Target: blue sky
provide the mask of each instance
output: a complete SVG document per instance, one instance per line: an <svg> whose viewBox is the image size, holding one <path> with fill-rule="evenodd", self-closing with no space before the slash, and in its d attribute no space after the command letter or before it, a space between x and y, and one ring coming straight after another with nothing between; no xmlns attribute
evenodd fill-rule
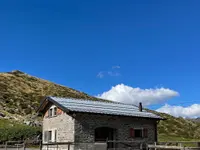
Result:
<svg viewBox="0 0 200 150"><path fill-rule="evenodd" d="M37 0L31 1L10 1L0 1L0 48L1 52L0 67L1 72L9 71L17 69L42 78L83 91L92 95L97 95L110 90L112 86L123 85L134 88L147 89L164 87L172 90L178 92L179 96L175 96L162 104L149 106L151 108L156 109L160 107L165 103L172 105L180 105L184 107L199 103L200 75L199 67L200 50L200 28L200 9L199 11L200 1L196 0L191 1L187 0L180 1L176 0L163 1L157 0L134 0L121 1L117 0L101 1L90 0L80 1L76 0L72 1L54 1L50 0L46 1ZM99 77L98 73L103 73L104 76ZM117 68L111 68L114 66L120 66Z"/></svg>

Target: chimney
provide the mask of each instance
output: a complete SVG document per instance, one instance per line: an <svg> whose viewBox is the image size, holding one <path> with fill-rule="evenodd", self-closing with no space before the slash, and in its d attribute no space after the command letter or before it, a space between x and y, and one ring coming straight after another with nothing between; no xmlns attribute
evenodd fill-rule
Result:
<svg viewBox="0 0 200 150"><path fill-rule="evenodd" d="M140 101L139 106L139 110L141 113L143 109L142 104Z"/></svg>

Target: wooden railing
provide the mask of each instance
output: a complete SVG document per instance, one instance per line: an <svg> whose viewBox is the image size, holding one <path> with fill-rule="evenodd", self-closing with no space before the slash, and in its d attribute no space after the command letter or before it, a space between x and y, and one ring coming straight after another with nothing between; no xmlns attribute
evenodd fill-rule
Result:
<svg viewBox="0 0 200 150"><path fill-rule="evenodd" d="M29 140L31 141L24 140L26 141L10 141L2 142L4 143L0 144L0 148L6 150L10 149L10 148L18 150L20 149L21 150L26 150L26 148L32 147L36 147L35 146L39 149L41 150L42 148L41 141L37 141L37 143L36 145L35 143L36 141L33 141Z"/></svg>
<svg viewBox="0 0 200 150"><path fill-rule="evenodd" d="M107 150L122 150L122 148L124 148L123 150L133 149L142 150L146 149L147 150L160 150L165 149L170 150L168 149L175 150L200 150L200 141L176 141L160 142L156 142L152 144L148 144L144 142L128 141L106 141L104 143L107 148ZM63 147L64 147L69 150L74 150L75 147L78 147L84 150L92 149L92 146L94 150L96 145L97 146L98 143L84 142L80 143L68 142L63 142L47 143L43 143L40 141L38 141L37 145L37 149L43 150L41 149L50 150L55 149L53 150L58 150ZM0 145L0 148L5 150L9 150L9 148L14 148L17 150L25 150L31 146L31 143L34 141L7 141Z"/></svg>
<svg viewBox="0 0 200 150"><path fill-rule="evenodd" d="M176 150L174 149L179 150L192 150L197 149L195 150L200 150L200 141L170 141L166 142L160 142L156 143L156 142L153 144L149 144L147 145L148 149L151 149L149 150L154 149L154 150L161 149L167 149Z"/></svg>
<svg viewBox="0 0 200 150"><path fill-rule="evenodd" d="M113 144L113 148L109 148L109 147L106 149L114 149L116 150L121 149L119 150L123 149L127 149L125 150L132 149L140 149L138 150L146 149L146 145L148 145L144 142L130 141L117 141L113 140L115 141L107 141L107 146L109 146L109 144Z"/></svg>
<svg viewBox="0 0 200 150"><path fill-rule="evenodd" d="M25 142L23 141L6 141L4 144L0 145L0 147L5 149L6 150L9 148L17 148L15 149L19 150L19 148L23 148L25 150Z"/></svg>

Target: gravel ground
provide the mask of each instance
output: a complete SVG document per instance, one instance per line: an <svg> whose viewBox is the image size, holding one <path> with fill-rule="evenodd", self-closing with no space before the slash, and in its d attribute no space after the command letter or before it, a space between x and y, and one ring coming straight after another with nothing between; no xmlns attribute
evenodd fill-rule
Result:
<svg viewBox="0 0 200 150"><path fill-rule="evenodd" d="M20 150L24 150L23 148L18 148L20 149L14 148L7 148L7 150ZM25 150L39 150L38 148L26 148ZM5 148L0 148L0 150L6 150Z"/></svg>

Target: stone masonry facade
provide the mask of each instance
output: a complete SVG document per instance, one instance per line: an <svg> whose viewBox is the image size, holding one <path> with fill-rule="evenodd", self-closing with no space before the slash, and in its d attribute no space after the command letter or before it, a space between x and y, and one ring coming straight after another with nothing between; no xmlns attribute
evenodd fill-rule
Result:
<svg viewBox="0 0 200 150"><path fill-rule="evenodd" d="M57 133L56 142L74 142L74 135L75 129L74 131L75 124L75 120L69 115L63 112L63 113L54 117L50 117L50 118L45 116L43 119L43 136L45 131L52 131L57 130ZM52 138L54 139L54 134Z"/></svg>
<svg viewBox="0 0 200 150"><path fill-rule="evenodd" d="M45 131L54 130L56 130L57 133L55 142L66 142L83 143L87 142L90 143L94 143L95 141L95 129L99 127L108 127L116 129L116 131L115 140L122 141L133 141L140 142L151 143L155 142L156 136L156 129L157 121L155 120L142 118L138 118L119 116L99 115L99 114L77 113L74 115L70 115L62 111L58 109L58 111L60 111L58 116L52 117L48 117L44 116L43 121L43 136ZM148 136L145 138L131 138L130 135L130 128L143 128L148 129ZM61 145L60 149L65 149L67 150L67 144L65 147ZM75 146L70 146L70 150L77 149L73 147ZM43 149L47 149L44 146Z"/></svg>
<svg viewBox="0 0 200 150"><path fill-rule="evenodd" d="M55 133L55 129L57 133L56 138L55 135L56 134L52 134L52 139L55 139L51 142L74 142L74 138L75 132L74 128L75 126L75 121L72 116L69 115L62 111L63 110L58 109L58 115L54 117L48 117L48 110L45 114L43 118L43 140L42 140L44 144L49 142L45 142L44 137L44 132L47 131L53 131L51 132ZM55 145L46 147L48 146L44 145L43 145L42 149L45 150L68 150L68 148L71 150L74 150L74 146L72 145L70 145L70 148L67 146L69 145L61 145L57 146ZM50 106L53 107L55 106Z"/></svg>
<svg viewBox="0 0 200 150"><path fill-rule="evenodd" d="M156 134L155 129L156 131L156 126L157 122L155 120L138 118L127 117L119 116L98 115L95 114L76 114L75 125L75 141L78 142L94 142L95 136L95 129L99 127L108 127L116 129L116 139L114 140L123 141L131 141L144 142L151 143L155 142L155 138ZM148 136L145 138L131 138L129 132L130 128L144 128L148 129Z"/></svg>

